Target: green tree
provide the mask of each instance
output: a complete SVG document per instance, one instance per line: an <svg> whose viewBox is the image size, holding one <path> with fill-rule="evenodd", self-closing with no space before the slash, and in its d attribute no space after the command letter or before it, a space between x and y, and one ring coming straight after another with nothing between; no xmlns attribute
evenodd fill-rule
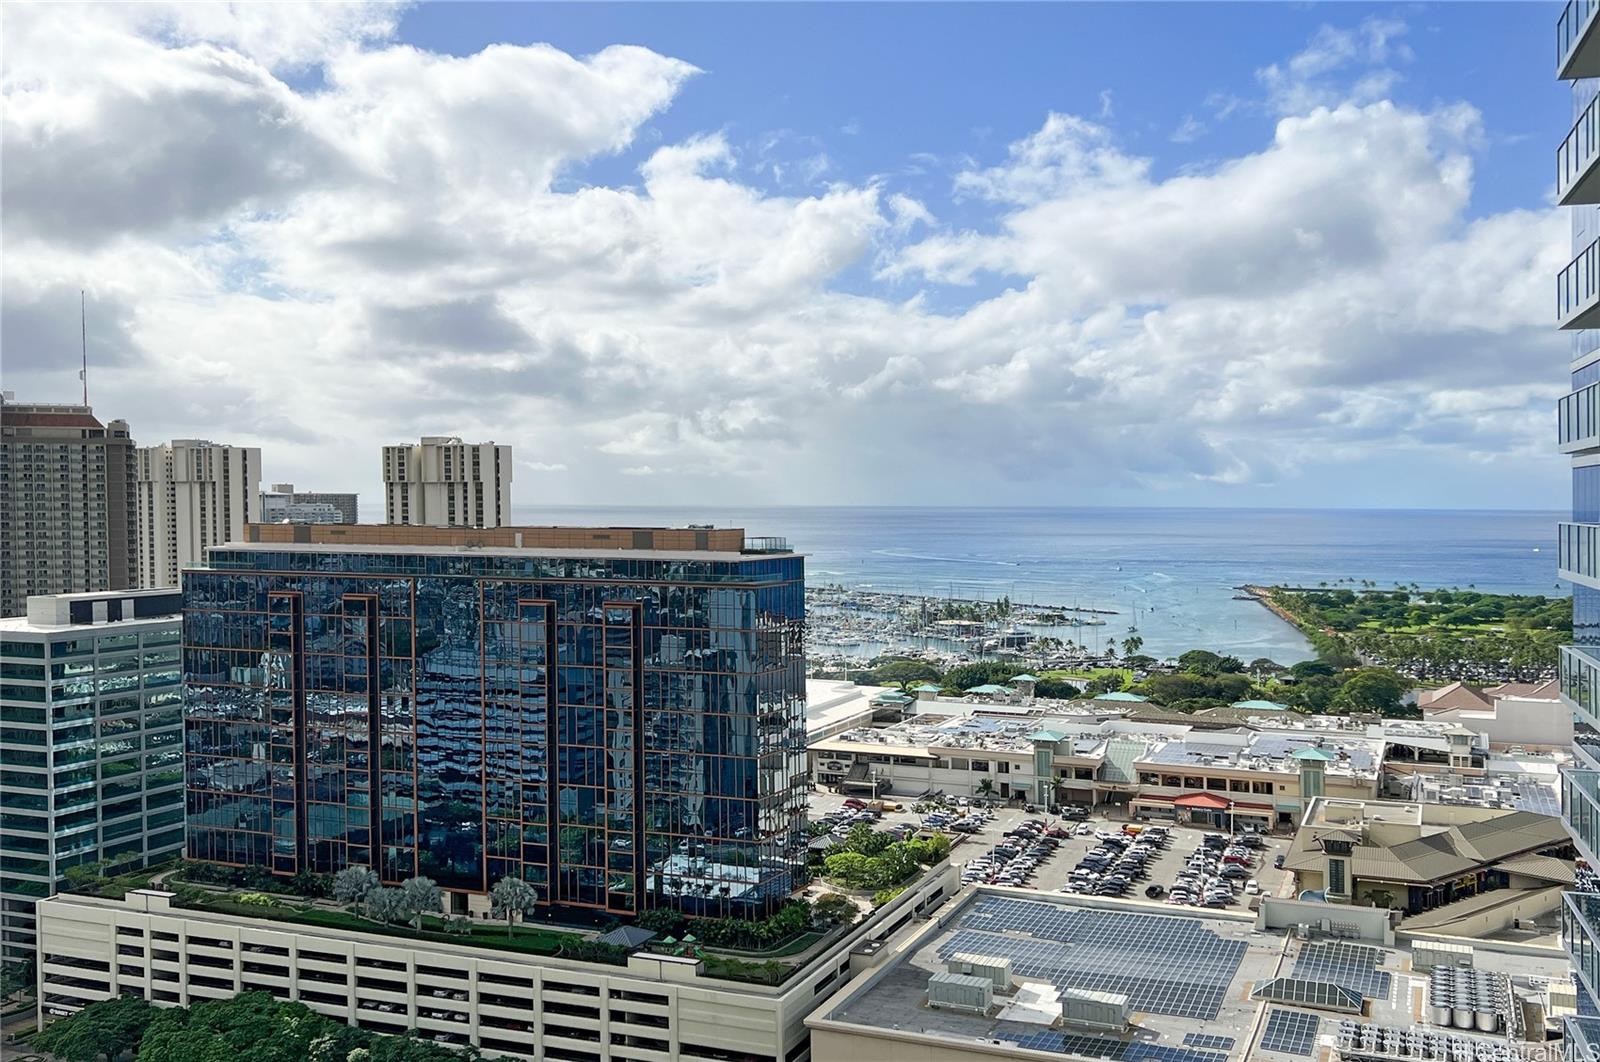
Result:
<svg viewBox="0 0 1600 1062"><path fill-rule="evenodd" d="M1222 659L1220 655L1206 650L1194 649L1185 652L1178 657L1177 663L1179 671L1197 674L1214 674L1219 671Z"/></svg>
<svg viewBox="0 0 1600 1062"><path fill-rule="evenodd" d="M1365 667L1356 670L1345 679L1332 699L1332 706L1336 711L1393 714L1400 710L1401 698L1410 687L1409 679L1390 669L1377 667Z"/></svg>
<svg viewBox="0 0 1600 1062"><path fill-rule="evenodd" d="M373 870L364 866L350 866L340 871L334 876L332 890L335 901L349 905L360 903L370 891L379 886L379 878Z"/></svg>
<svg viewBox="0 0 1600 1062"><path fill-rule="evenodd" d="M914 683L940 681L940 672L936 667L926 661L911 659L896 659L876 666L865 674L866 684L875 685L898 685L903 689Z"/></svg>
<svg viewBox="0 0 1600 1062"><path fill-rule="evenodd" d="M1093 697L1106 693L1121 691L1125 685L1125 678L1120 672L1108 671L1091 678L1084 686L1084 694Z"/></svg>
<svg viewBox="0 0 1600 1062"><path fill-rule="evenodd" d="M55 1021L33 1037L34 1046L69 1062L94 1062L102 1056L114 1061L123 1051L137 1051L146 1032L156 1015L156 1009L145 999L135 996L119 996L112 999L92 1004L72 1016Z"/></svg>
<svg viewBox="0 0 1600 1062"><path fill-rule="evenodd" d="M7 997L22 994L30 995L36 990L36 956L30 955L22 959L6 960L0 967L0 996Z"/></svg>
<svg viewBox="0 0 1600 1062"><path fill-rule="evenodd" d="M874 888L880 885L878 864L875 859L855 852L842 852L828 857L823 861L828 878L847 888Z"/></svg>
<svg viewBox="0 0 1600 1062"><path fill-rule="evenodd" d="M367 918L386 924L406 920L411 916L405 893L401 889L380 886L368 892L362 902L362 908Z"/></svg>
<svg viewBox="0 0 1600 1062"><path fill-rule="evenodd" d="M423 913L437 913L442 911L442 893L439 887L430 877L418 876L403 882L401 889L407 909L413 913L415 927L421 929L421 921Z"/></svg>
<svg viewBox="0 0 1600 1062"><path fill-rule="evenodd" d="M490 893L491 913L494 917L505 917L509 936L516 916L523 914L534 906L537 900L537 894L533 888L520 878L508 876L500 879L492 888Z"/></svg>
<svg viewBox="0 0 1600 1062"><path fill-rule="evenodd" d="M1142 637L1135 634L1124 638L1122 641L1123 656L1125 660L1138 652L1142 647L1144 643Z"/></svg>

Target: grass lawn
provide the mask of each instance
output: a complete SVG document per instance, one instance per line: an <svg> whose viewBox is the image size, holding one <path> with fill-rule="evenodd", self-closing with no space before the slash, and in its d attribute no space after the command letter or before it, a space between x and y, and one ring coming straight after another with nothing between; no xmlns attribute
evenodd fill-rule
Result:
<svg viewBox="0 0 1600 1062"><path fill-rule="evenodd" d="M333 911L320 908L301 908L282 902L267 906L239 903L230 896L205 894L199 895L180 894L177 906L237 915L441 943L470 945L546 956L557 954L565 943L585 940L581 935L539 927L515 926L509 932L504 924L474 923L468 935L444 932L438 918L425 917L420 931L407 924L384 925L343 911Z"/></svg>
<svg viewBox="0 0 1600 1062"><path fill-rule="evenodd" d="M1094 678L1112 675L1120 675L1125 683L1132 682L1132 673L1129 669L1117 668L1095 668L1086 670L1055 669L1040 671L1038 677L1046 679L1074 681L1085 681Z"/></svg>
<svg viewBox="0 0 1600 1062"><path fill-rule="evenodd" d="M1462 625L1433 624L1392 626L1383 624L1378 621L1366 621L1358 625L1358 630L1369 630L1392 634L1420 634L1433 632L1462 633L1504 633L1505 629L1504 624L1494 623L1486 623Z"/></svg>
<svg viewBox="0 0 1600 1062"><path fill-rule="evenodd" d="M732 957L764 959L782 957L797 954L806 950L828 935L829 930L817 930L800 934L786 943L766 951L747 951L739 949L717 949L718 953Z"/></svg>

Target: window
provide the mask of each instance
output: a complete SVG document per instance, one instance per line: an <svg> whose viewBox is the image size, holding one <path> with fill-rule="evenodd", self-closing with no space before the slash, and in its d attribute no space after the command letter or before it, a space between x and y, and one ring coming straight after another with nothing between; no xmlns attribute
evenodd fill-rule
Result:
<svg viewBox="0 0 1600 1062"><path fill-rule="evenodd" d="M997 773L1002 774L1009 774L1011 769L1011 764L1007 761L997 761Z"/></svg>
<svg viewBox="0 0 1600 1062"><path fill-rule="evenodd" d="M970 768L973 772L988 773L990 769L988 761L975 759L970 761Z"/></svg>
<svg viewBox="0 0 1600 1062"><path fill-rule="evenodd" d="M1342 895L1346 892L1345 883L1345 860L1336 858L1328 861L1328 883L1327 892L1336 895Z"/></svg>

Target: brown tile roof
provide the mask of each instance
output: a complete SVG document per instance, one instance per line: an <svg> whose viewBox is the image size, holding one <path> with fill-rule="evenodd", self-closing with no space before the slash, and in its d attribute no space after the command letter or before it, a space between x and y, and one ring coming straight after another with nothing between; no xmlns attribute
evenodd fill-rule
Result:
<svg viewBox="0 0 1600 1062"><path fill-rule="evenodd" d="M7 427L55 427L104 428L103 424L92 415L73 413L18 413L9 411L0 415L0 423Z"/></svg>
<svg viewBox="0 0 1600 1062"><path fill-rule="evenodd" d="M1456 709L1487 709L1492 707L1493 699L1481 689L1463 682L1458 681L1419 695L1418 702L1421 707L1437 711Z"/></svg>

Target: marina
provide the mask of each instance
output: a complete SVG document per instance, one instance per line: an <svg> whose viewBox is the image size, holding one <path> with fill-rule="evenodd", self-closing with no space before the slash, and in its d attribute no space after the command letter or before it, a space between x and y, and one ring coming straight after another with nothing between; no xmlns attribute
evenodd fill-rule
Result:
<svg viewBox="0 0 1600 1062"><path fill-rule="evenodd" d="M1117 654L1127 643L1137 647L1137 627L1117 625L1121 615L1113 610L1078 605L1017 603L1004 596L991 600L897 592L830 584L806 588L808 659L822 666L869 660L884 654L926 660L948 666L977 659L1025 659L1039 667L1067 667Z"/></svg>

